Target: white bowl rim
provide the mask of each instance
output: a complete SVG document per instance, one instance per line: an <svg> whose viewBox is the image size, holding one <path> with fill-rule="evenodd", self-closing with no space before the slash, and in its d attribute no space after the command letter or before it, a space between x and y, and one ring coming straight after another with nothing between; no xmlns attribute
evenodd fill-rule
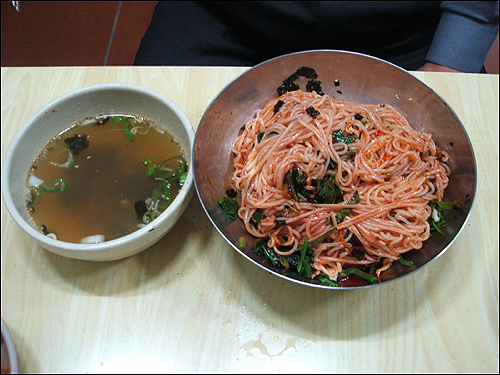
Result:
<svg viewBox="0 0 500 375"><path fill-rule="evenodd" d="M3 346L5 344L8 356L8 359L10 367L10 373L14 374L18 373L18 366L17 355L13 339L13 338L2 316L1 321L1 331L2 339L6 341L1 345Z"/></svg>

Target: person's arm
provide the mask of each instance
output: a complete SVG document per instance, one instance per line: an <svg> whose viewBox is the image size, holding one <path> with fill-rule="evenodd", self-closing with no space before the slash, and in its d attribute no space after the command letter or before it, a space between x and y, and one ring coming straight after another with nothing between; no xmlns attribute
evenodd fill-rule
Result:
<svg viewBox="0 0 500 375"><path fill-rule="evenodd" d="M426 58L428 63L418 70L431 71L457 71L477 73L481 70L487 55L498 33L499 17L499 1L478 1L474 2L464 1L443 1L441 5L443 13L432 43Z"/></svg>
<svg viewBox="0 0 500 375"><path fill-rule="evenodd" d="M444 72L453 72L457 73L458 72L462 72L462 71L451 68L441 65L430 62L425 63L422 67L416 70L421 71L425 71Z"/></svg>

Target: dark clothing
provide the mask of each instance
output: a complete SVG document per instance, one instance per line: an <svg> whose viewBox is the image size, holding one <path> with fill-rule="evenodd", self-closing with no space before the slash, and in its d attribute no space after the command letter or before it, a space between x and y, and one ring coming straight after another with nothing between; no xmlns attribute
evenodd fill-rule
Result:
<svg viewBox="0 0 500 375"><path fill-rule="evenodd" d="M251 2L245 1L211 2L167 1L158 3L151 22L136 56L135 65L162 65L251 66L280 55L306 50L331 49L358 52L378 57L410 70L415 70L424 65L444 11L457 17L457 7L465 8L462 12L471 12L480 16L467 15L468 24L464 28L470 31L470 24L487 25L480 32L490 31L494 38L483 36L483 44L490 43L485 54L479 42L473 43L477 54L484 54L477 69L477 62L452 61L452 68L479 71L486 55L498 32L498 2L482 2L490 5L476 6L472 11L467 7L433 1L406 1L392 2L363 1ZM441 42L433 51L438 61L432 61L444 65L439 49L446 48L446 43ZM449 24L440 33L449 37ZM468 47L463 47L461 52L466 53Z"/></svg>

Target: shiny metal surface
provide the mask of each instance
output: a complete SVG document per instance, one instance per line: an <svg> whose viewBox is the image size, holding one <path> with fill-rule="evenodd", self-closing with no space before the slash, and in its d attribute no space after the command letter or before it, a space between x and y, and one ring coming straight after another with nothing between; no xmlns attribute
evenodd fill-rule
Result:
<svg viewBox="0 0 500 375"><path fill-rule="evenodd" d="M296 53L275 58L262 63L250 69L229 83L215 98L207 109L199 124L193 148L193 163L196 191L207 214L214 225L233 248L255 264L281 277L303 284L323 288L329 288L314 281L306 280L291 271L287 278L279 270L265 264L252 251L253 238L247 234L240 219L231 222L219 208L217 201L231 185L231 176L233 171L231 147L241 127L269 100L278 96L276 89L280 84L300 67L307 66L316 70L324 92L339 99L374 104L390 104L402 113L415 129L431 133L437 145L450 154L450 165L452 172L444 201L458 200L464 204L463 210L446 215L447 226L445 235L433 235L420 250L408 252L404 258L413 261L416 268L412 271L396 262L377 285L387 283L415 272L427 265L446 251L464 227L474 200L476 189L476 169L474 153L468 136L459 118L446 102L428 86L408 72L390 63L365 55L341 51L320 50ZM248 245L243 251L237 247L238 239L244 236ZM345 287L335 289L354 289Z"/></svg>

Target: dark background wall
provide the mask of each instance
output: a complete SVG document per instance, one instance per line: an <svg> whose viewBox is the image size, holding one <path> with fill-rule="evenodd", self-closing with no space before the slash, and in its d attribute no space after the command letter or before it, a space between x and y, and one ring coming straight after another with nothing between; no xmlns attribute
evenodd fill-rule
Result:
<svg viewBox="0 0 500 375"><path fill-rule="evenodd" d="M157 1L19 1L19 12L14 7L11 1L1 1L1 66L101 66L105 65L116 66L120 65L127 66L133 65L134 58L142 37L147 29Z"/></svg>
<svg viewBox="0 0 500 375"><path fill-rule="evenodd" d="M131 66L142 37L148 26L157 1L18 1L19 11L13 6L13 1L1 1L1 67L21 66ZM488 56L485 66L488 73L499 74L499 50L498 37Z"/></svg>

